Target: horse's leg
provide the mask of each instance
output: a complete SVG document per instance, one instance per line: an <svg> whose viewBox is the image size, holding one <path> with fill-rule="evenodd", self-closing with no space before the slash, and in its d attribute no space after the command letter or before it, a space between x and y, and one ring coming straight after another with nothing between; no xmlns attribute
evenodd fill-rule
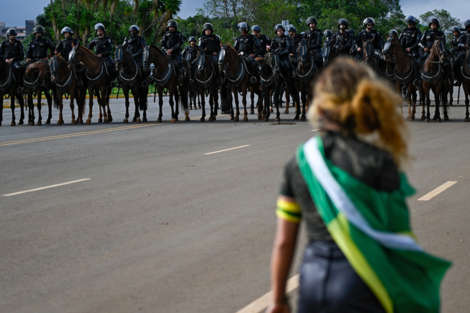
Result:
<svg viewBox="0 0 470 313"><path fill-rule="evenodd" d="M28 114L28 125L34 125L35 115L34 116L34 111L33 94L32 96L33 90L29 89L28 89L28 109L29 107Z"/></svg>
<svg viewBox="0 0 470 313"><path fill-rule="evenodd" d="M265 121L269 121L270 111L270 97L271 99L270 91L269 87L264 87L264 91L266 91L263 93L264 99L263 116L263 120Z"/></svg>
<svg viewBox="0 0 470 313"><path fill-rule="evenodd" d="M16 93L11 93L10 96L11 100L10 107L12 114L12 118L10 126L16 126L16 122L15 121L16 119L14 111L15 111L15 103ZM2 101L1 108L0 108L3 113L3 94L2 96ZM1 126L2 119L1 117L0 120L0 124Z"/></svg>
<svg viewBox="0 0 470 313"><path fill-rule="evenodd" d="M3 117L3 100L4 94L0 92L0 126L2 125Z"/></svg>
<svg viewBox="0 0 470 313"><path fill-rule="evenodd" d="M247 113L248 115L247 106L247 96L248 88L249 87L245 86L243 87L242 88L242 101L244 108L244 116L243 120L244 122L248 122L248 118Z"/></svg>
<svg viewBox="0 0 470 313"><path fill-rule="evenodd" d="M140 100L139 105L141 110L143 110L143 117L142 122L147 122L147 116L146 112L148 108L148 100L149 86L140 88L141 92L140 93Z"/></svg>
<svg viewBox="0 0 470 313"><path fill-rule="evenodd" d="M93 91L92 87L89 87L88 91L89 95L89 109L88 120L87 118L86 124L91 124L92 113L93 107Z"/></svg>
<svg viewBox="0 0 470 313"><path fill-rule="evenodd" d="M291 98L290 95L290 91L287 86L285 93L286 103L286 107L284 113L284 114L288 114L289 112L289 106ZM295 102L294 99L294 95L291 96L293 96L292 98L293 102ZM281 95L281 99L282 101L282 97Z"/></svg>
<svg viewBox="0 0 470 313"><path fill-rule="evenodd" d="M205 97L202 97L201 101L202 107L202 115L200 119L200 122L205 122L206 113L205 106ZM204 88L202 87L200 87L199 90L202 95L204 92ZM211 102L211 97L209 97L209 102Z"/></svg>
<svg viewBox="0 0 470 313"><path fill-rule="evenodd" d="M40 91L38 92L37 93L37 102L38 116L38 120L36 124L37 126L42 125L42 121L41 108L41 104L42 92Z"/></svg>
<svg viewBox="0 0 470 313"><path fill-rule="evenodd" d="M49 124L51 123L52 113L52 104L53 100L48 90L45 90L44 95L45 93L47 103L48 105L48 117L45 124ZM55 92L54 88L53 90L52 89L53 93ZM54 102L58 100L56 99L54 99Z"/></svg>
<svg viewBox="0 0 470 313"><path fill-rule="evenodd" d="M74 102L76 95L75 87L70 94L70 106L72 117L71 115L72 119L71 124L74 125L76 125L76 117L74 111ZM77 100L77 109L79 105L78 102L78 98ZM62 99L62 97L59 98Z"/></svg>
<svg viewBox="0 0 470 313"><path fill-rule="evenodd" d="M100 113L103 119L103 123L108 123L108 116L106 112L106 89L103 85L98 92L98 97L100 108Z"/></svg>
<svg viewBox="0 0 470 313"><path fill-rule="evenodd" d="M21 125L25 124L24 123L25 114L24 113L24 102L23 95L21 93L17 93L16 96L18 101L20 105L21 112L20 119L18 124Z"/></svg>
<svg viewBox="0 0 470 313"><path fill-rule="evenodd" d="M443 119L445 121L449 121L448 113L447 111L448 101L447 92L443 92L442 95L442 100L443 116L444 116Z"/></svg>
<svg viewBox="0 0 470 313"><path fill-rule="evenodd" d="M63 117L63 97L62 92L58 91L57 92L58 99L59 105L59 117L57 123L57 125L61 125L64 124ZM70 95L71 100L70 105L71 109L73 105L73 96L71 93ZM73 115L73 109L72 111L72 117Z"/></svg>
<svg viewBox="0 0 470 313"><path fill-rule="evenodd" d="M410 87L409 91L411 94L410 98L413 106L412 113L411 117L413 121L415 118L416 110L416 106L417 96L415 87L411 84Z"/></svg>
<svg viewBox="0 0 470 313"><path fill-rule="evenodd" d="M157 121L157 123L162 123L162 119L163 113L162 115L163 99L163 92L162 88L156 86L157 90L158 88L159 102L159 115Z"/></svg>
<svg viewBox="0 0 470 313"><path fill-rule="evenodd" d="M466 116L464 120L466 122L470 122L469 109L469 102L470 104L469 96L469 92L470 90L466 90L466 88L464 88L465 98L466 112Z"/></svg>
<svg viewBox="0 0 470 313"><path fill-rule="evenodd" d="M279 86L278 92L274 93L276 94L276 98L274 102L275 103L276 111L276 117L275 121L278 122L282 121L281 120L280 117L280 113L279 109L282 99L281 89ZM285 90L286 94L286 102L287 104L287 99L288 91L287 89Z"/></svg>
<svg viewBox="0 0 470 313"><path fill-rule="evenodd" d="M173 96L174 98L173 87L170 91L169 89L169 101L171 109L171 114L172 120L171 118L171 123L175 123L176 122L174 106L174 101Z"/></svg>
<svg viewBox="0 0 470 313"><path fill-rule="evenodd" d="M429 90L424 94L424 98L426 105L426 116L425 120L426 122L430 122L430 92Z"/></svg>
<svg viewBox="0 0 470 313"><path fill-rule="evenodd" d="M217 86L214 82L212 88L213 97L214 107L213 120L215 121L218 114L219 101L218 90ZM211 109L212 111L212 106Z"/></svg>
<svg viewBox="0 0 470 313"><path fill-rule="evenodd" d="M433 89L433 90L435 97L435 113L433 119L434 120L437 122L441 122L440 113L440 107L439 109L441 98L441 92L442 92L440 88L435 88L437 89Z"/></svg>
<svg viewBox="0 0 470 313"><path fill-rule="evenodd" d="M235 102L236 107L235 118L234 116L234 121L239 121L239 116L240 112L239 111L239 105L238 92L236 88L231 91L234 91L233 94Z"/></svg>
<svg viewBox="0 0 470 313"><path fill-rule="evenodd" d="M140 114L140 109L141 105L140 100L140 94L141 92L140 87L134 88L136 87L132 88L132 92L134 96L134 103L135 107L134 116L133 121L134 119L137 123L141 123ZM136 86L135 84L134 86Z"/></svg>
<svg viewBox="0 0 470 313"><path fill-rule="evenodd" d="M106 88L105 91L105 97L104 97L106 108L107 106L107 119L110 124L113 120L110 107L110 99L112 88Z"/></svg>
<svg viewBox="0 0 470 313"><path fill-rule="evenodd" d="M123 123L128 123L129 113L129 90L127 86L128 85L122 84L123 93L125 98L125 107L126 111L124 121L123 119ZM135 120L132 121L135 122Z"/></svg>

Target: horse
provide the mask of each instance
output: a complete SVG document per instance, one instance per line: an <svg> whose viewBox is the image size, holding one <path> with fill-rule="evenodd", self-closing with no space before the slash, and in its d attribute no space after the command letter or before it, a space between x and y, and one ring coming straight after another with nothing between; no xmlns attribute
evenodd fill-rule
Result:
<svg viewBox="0 0 470 313"><path fill-rule="evenodd" d="M219 68L219 72L224 74L224 78L222 80L230 86L235 99L236 109L235 117L233 110L233 106L231 106L231 115L230 120L239 121L239 107L238 92L241 92L242 96L242 101L244 108L244 116L243 121L248 122L247 109L247 103L246 96L250 86L256 95L257 93L258 98L262 97L259 80L259 75L254 75L250 78L248 66L243 58L239 56L237 51L229 44L225 45L221 44L221 49L218 62ZM260 112L260 102L259 100L258 112ZM260 120L260 113L258 113L258 117Z"/></svg>
<svg viewBox="0 0 470 313"><path fill-rule="evenodd" d="M93 103L93 93L96 92L100 111L98 121L98 123L105 123L112 122L113 119L111 113L109 102L110 96L112 89L112 82L117 78L113 72L109 73L105 65L105 61L100 58L87 48L78 44L79 45L74 45L70 53L68 63L74 67L79 63L83 63L86 69L86 78L88 86L89 102L89 113L86 125L91 123Z"/></svg>
<svg viewBox="0 0 470 313"><path fill-rule="evenodd" d="M37 94L37 107L39 116L36 125L42 125L41 104L42 93L44 92L47 100L49 110L48 111L48 117L45 124L50 124L52 116L52 98L49 92L52 88L50 77L50 71L48 63L44 60L39 60L33 63L30 63L27 67L23 78L23 82L25 86L28 97L28 125L34 125L35 117L34 112L33 93Z"/></svg>
<svg viewBox="0 0 470 313"><path fill-rule="evenodd" d="M12 118L10 126L16 126L15 107L15 98L19 101L21 109L21 114L20 119L18 124L23 124L24 116L24 102L23 97L21 92L18 92L20 87L19 77L15 77L14 69L12 64L6 62L3 56L0 56L0 126L2 125L3 117L3 97L8 94L11 100L10 106L12 114Z"/></svg>
<svg viewBox="0 0 470 313"><path fill-rule="evenodd" d="M129 90L131 91L134 98L134 103L135 107L134 116L132 121L139 123L141 122L140 115L140 110L143 110L143 122L147 122L147 117L146 113L147 107L147 101L149 85L142 72L140 67L129 52L121 45L116 47L115 56L116 69L118 72L118 79L121 83L121 84L125 98L126 114L123 123L128 123L129 113Z"/></svg>
<svg viewBox="0 0 470 313"><path fill-rule="evenodd" d="M276 121L280 122L280 117L279 106L281 90L284 84L285 86L284 80L282 75L281 77L281 68L280 59L277 53L269 51L265 56L265 59L260 72L260 81L263 88L264 108L262 101L258 109L258 119L262 119L265 121L269 121L271 111L269 107L271 99L271 95L273 95L273 102L276 109ZM287 75L284 73L284 77Z"/></svg>
<svg viewBox="0 0 470 313"><path fill-rule="evenodd" d="M402 87L406 88L405 98L408 104L408 113L407 120L415 120L417 96L417 88L412 84L415 77L415 72L417 68L417 64L415 62L405 51L396 38L389 37L384 47L384 59L388 58L392 59L393 58L396 63L391 76L395 89L398 94L402 94ZM388 67L387 72L388 74Z"/></svg>
<svg viewBox="0 0 470 313"><path fill-rule="evenodd" d="M302 104L302 113L300 118L301 122L306 120L306 105L312 101L313 95L311 91L314 88L311 88L312 82L315 77L315 75L318 71L315 61L313 57L309 52L307 44L305 41L300 41L299 48L297 60L297 66L295 70L297 83L298 88L300 92ZM296 115L293 119L299 119L300 109L300 102L296 110Z"/></svg>
<svg viewBox="0 0 470 313"><path fill-rule="evenodd" d="M198 87L195 82L194 79L195 67L194 63L196 59L197 58L193 58L193 54L189 53L188 53L184 56L190 67L190 72L191 78L190 76L189 95L189 109L192 110L193 108L193 102L194 104L194 109L200 109L201 107L201 102L200 100L201 96L204 97L204 94L201 95L198 91ZM195 48L197 52L198 50L197 46L196 45ZM196 105L196 101L197 99L197 103Z"/></svg>
<svg viewBox="0 0 470 313"><path fill-rule="evenodd" d="M462 83L463 88L465 95L466 114L465 117L464 121L466 122L470 122L469 112L469 108L470 82L470 59L469 46L467 43L466 48L466 57L463 61L462 65L459 71L459 79Z"/></svg>
<svg viewBox="0 0 470 313"><path fill-rule="evenodd" d="M151 45L144 48L143 57L143 70L148 80L152 83L156 83L159 96L159 116L157 120L158 124L162 122L163 91L165 87L169 93L172 118L170 122L174 123L178 121L179 110L178 103L179 101L178 88L182 97L181 101L185 116L185 121L190 121L188 109L189 72L189 65L187 61L183 60L184 69L187 74L183 82L178 82L178 74L172 59L168 56L156 46ZM174 108L176 100L176 108Z"/></svg>
<svg viewBox="0 0 470 313"><path fill-rule="evenodd" d="M53 56L50 61L51 81L55 88L60 112L58 122L57 120L57 125L64 125L63 116L63 94L70 94L70 106L72 114L72 118L71 125L79 124L83 124L83 112L86 95L86 88L76 75L76 73L69 68L66 61L59 55L57 56ZM77 99L78 116L77 120L75 119L74 106L74 100Z"/></svg>
<svg viewBox="0 0 470 313"><path fill-rule="evenodd" d="M204 93L207 89L209 92L210 116L209 121L215 121L216 119L218 108L218 86L217 82L218 74L211 61L212 55L207 55L205 51L199 51L196 58L196 66L197 66L194 77L194 81L198 87L199 94L203 95L202 96L202 115L200 119L201 122L204 122L206 114L205 109L205 100Z"/></svg>
<svg viewBox="0 0 470 313"><path fill-rule="evenodd" d="M384 75L384 67L383 60L376 57L373 42L372 40L367 40L363 42L363 63L366 64L372 68L376 74L383 78Z"/></svg>
<svg viewBox="0 0 470 313"><path fill-rule="evenodd" d="M325 69L335 58L342 56L333 48L332 50L331 44L332 45L331 41L331 37L326 37L324 48L322 49L323 63Z"/></svg>
<svg viewBox="0 0 470 313"><path fill-rule="evenodd" d="M430 91L432 90L434 94L436 106L435 113L433 120L441 122L439 107L441 98L443 99L444 115L444 120L449 120L447 113L445 88L444 77L444 57L447 53L444 42L439 36L434 42L433 46L428 56L424 62L421 74L421 90L420 94L421 102L426 104L427 110L426 118L423 114L421 119L425 119L426 122L430 122Z"/></svg>

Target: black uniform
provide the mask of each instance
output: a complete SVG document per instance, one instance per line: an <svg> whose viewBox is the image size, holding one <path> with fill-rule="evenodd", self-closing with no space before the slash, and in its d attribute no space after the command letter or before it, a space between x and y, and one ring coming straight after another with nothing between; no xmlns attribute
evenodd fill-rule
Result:
<svg viewBox="0 0 470 313"><path fill-rule="evenodd" d="M199 50L202 51L206 50L206 53L212 55L212 62L217 68L218 56L221 48L220 45L220 39L216 36L213 34L209 34L211 35L205 35L200 38L199 43ZM214 51L218 55L213 55Z"/></svg>
<svg viewBox="0 0 470 313"><path fill-rule="evenodd" d="M246 35L242 35L236 38L235 42L234 49L240 53L243 52L244 56L250 60L252 64L252 71L257 72L259 71L258 67L258 63L257 63L254 58L260 55L261 46L259 42L257 37L251 34ZM254 57L250 57L251 54L254 54Z"/></svg>
<svg viewBox="0 0 470 313"><path fill-rule="evenodd" d="M9 59L13 59L14 63L12 64L17 68L21 67L20 66L19 62L20 62L24 60L24 49L21 41L15 39L13 43L8 39L2 42L0 46L0 55L4 57L6 60Z"/></svg>
<svg viewBox="0 0 470 313"><path fill-rule="evenodd" d="M113 47L112 40L106 36L103 36L103 38L98 37L93 40L88 46L89 50L95 49L95 54L97 55L101 54L105 62L108 69L115 70L115 64L111 57L111 55Z"/></svg>
<svg viewBox="0 0 470 313"><path fill-rule="evenodd" d="M303 35L303 37L306 41L309 51L312 53L314 57L317 62L322 62L322 56L321 52L323 37L323 32L319 29L308 29Z"/></svg>
<svg viewBox="0 0 470 313"><path fill-rule="evenodd" d="M191 74L191 78L195 77L194 76L194 72L196 67L194 63L193 63L197 56L198 51L197 51L196 47L189 45L184 50L183 54L183 58L187 60L190 66Z"/></svg>
<svg viewBox="0 0 470 313"><path fill-rule="evenodd" d="M72 48L72 43L77 46L78 42L79 41L73 38L69 37L70 38L66 38L59 42L59 43L56 48L58 55L60 52L60 54L65 61L68 61L69 55L73 47Z"/></svg>
<svg viewBox="0 0 470 313"><path fill-rule="evenodd" d="M267 46L270 45L271 45L271 40L265 35L261 34L258 38L258 40L260 44L260 56L263 57L264 57L267 52Z"/></svg>
<svg viewBox="0 0 470 313"><path fill-rule="evenodd" d="M294 37L291 36L291 37L293 41L293 51L295 57L297 54L298 46L302 39L302 35L296 33Z"/></svg>
<svg viewBox="0 0 470 313"><path fill-rule="evenodd" d="M53 53L55 52L55 47L50 40L46 38L40 37L41 38L36 38L28 44L27 58L32 60L32 62L48 57L47 49L48 50L50 50L52 54Z"/></svg>
<svg viewBox="0 0 470 313"><path fill-rule="evenodd" d="M460 68L462 64L462 62L465 58L466 54L465 46L466 42L466 34L464 33L460 33L459 35L455 36L454 37L452 41L451 40L450 45L452 49L452 55L453 53L455 59L453 67L454 73L454 77L457 79L460 75Z"/></svg>
<svg viewBox="0 0 470 313"><path fill-rule="evenodd" d="M404 49L410 48L410 54L415 57L419 59L419 43L422 38L422 33L419 29L415 27L416 28L407 28L403 29L398 39L400 43L400 44L403 48Z"/></svg>
<svg viewBox="0 0 470 313"><path fill-rule="evenodd" d="M183 74L183 65L181 52L181 48L183 44L183 37L181 33L177 31L171 32L173 31L166 31L161 41L163 50L166 53L167 50L172 49L171 57L175 62L181 77Z"/></svg>
<svg viewBox="0 0 470 313"><path fill-rule="evenodd" d="M331 44L336 50L338 54L343 55L349 55L351 49L353 44L353 37L350 32L346 31L343 32L345 33L341 33L341 31L337 31L332 37L331 40Z"/></svg>
<svg viewBox="0 0 470 313"><path fill-rule="evenodd" d="M124 41L123 46L127 51L130 55L131 54L135 61L140 65L142 64L142 56L144 49L146 45L146 41L144 37L140 36L132 37L134 36L127 36Z"/></svg>
<svg viewBox="0 0 470 313"><path fill-rule="evenodd" d="M383 39L381 35L377 30L373 29L370 32L365 29L361 31L356 38L356 42L357 46L363 48L363 43L370 40L373 44L375 52L375 56L381 58L381 52L384 48L384 44Z"/></svg>
<svg viewBox="0 0 470 313"><path fill-rule="evenodd" d="M293 53L293 40L290 36L286 36L284 33L282 36L278 36L273 39L271 45L271 50L277 52L281 62L281 65L287 73L290 69L289 57L290 53ZM290 75L287 76L290 77Z"/></svg>

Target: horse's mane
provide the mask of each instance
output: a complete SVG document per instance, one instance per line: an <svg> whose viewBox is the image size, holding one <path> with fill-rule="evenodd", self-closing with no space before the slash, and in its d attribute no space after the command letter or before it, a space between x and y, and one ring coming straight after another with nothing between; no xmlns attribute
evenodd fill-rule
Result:
<svg viewBox="0 0 470 313"><path fill-rule="evenodd" d="M150 48L153 49L162 55L165 56L165 55L161 49L154 45L151 45Z"/></svg>

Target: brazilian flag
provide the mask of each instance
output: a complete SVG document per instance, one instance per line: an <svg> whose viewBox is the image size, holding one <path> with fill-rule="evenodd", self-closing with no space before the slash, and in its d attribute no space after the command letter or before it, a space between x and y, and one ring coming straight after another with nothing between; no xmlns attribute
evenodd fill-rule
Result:
<svg viewBox="0 0 470 313"><path fill-rule="evenodd" d="M426 253L418 243L410 228L409 210L404 199L415 192L408 183L405 174L401 173L401 184L399 189L392 192L379 191L365 184L348 173L332 164L325 156L321 137L314 137L297 149L297 161L302 175L306 182L317 209L331 235L357 273L370 288L379 300L387 313L436 313L440 311L439 287L442 279L451 263Z"/></svg>

